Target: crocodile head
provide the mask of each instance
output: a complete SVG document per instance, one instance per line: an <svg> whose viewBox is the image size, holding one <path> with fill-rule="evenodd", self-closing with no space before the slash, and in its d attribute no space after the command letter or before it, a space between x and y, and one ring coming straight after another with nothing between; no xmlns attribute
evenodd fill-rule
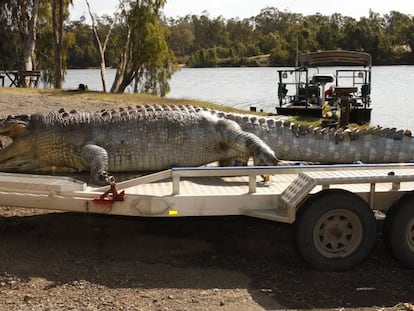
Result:
<svg viewBox="0 0 414 311"><path fill-rule="evenodd" d="M35 168L39 165L39 161L32 157L30 152L35 142L28 128L30 124L31 115L19 115L17 116L9 116L6 118L0 120L0 136L5 136L10 138L13 141L4 148L1 144L0 157L0 170L5 171L23 171L29 168L31 169Z"/></svg>
<svg viewBox="0 0 414 311"><path fill-rule="evenodd" d="M13 173L30 172L36 172L40 170L44 166L38 160L29 158L23 156L21 157L15 157L1 162L0 165L0 171L3 172Z"/></svg>
<svg viewBox="0 0 414 311"><path fill-rule="evenodd" d="M11 139L15 139L15 138L23 135L26 131L31 119L31 115L26 114L24 115L13 116L11 115L4 119L0 119L0 135L3 136L7 136L11 138Z"/></svg>

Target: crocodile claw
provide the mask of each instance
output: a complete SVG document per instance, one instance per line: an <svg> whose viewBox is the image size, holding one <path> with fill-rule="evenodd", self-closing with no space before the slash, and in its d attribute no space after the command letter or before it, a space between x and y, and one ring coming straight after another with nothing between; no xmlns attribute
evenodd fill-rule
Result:
<svg viewBox="0 0 414 311"><path fill-rule="evenodd" d="M108 185L114 185L116 183L115 178L114 176L108 174L108 172L102 172L98 174L98 178L96 178L96 180L99 184Z"/></svg>

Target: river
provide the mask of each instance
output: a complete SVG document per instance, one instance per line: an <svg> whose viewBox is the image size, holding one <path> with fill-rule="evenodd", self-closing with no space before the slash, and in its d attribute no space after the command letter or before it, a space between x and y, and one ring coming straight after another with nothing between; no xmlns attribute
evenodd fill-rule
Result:
<svg viewBox="0 0 414 311"><path fill-rule="evenodd" d="M171 89L166 98L175 98L198 99L249 110L252 105L267 112L275 112L275 106L277 102L277 68L270 67L262 68L206 68L200 69L184 68L174 74L170 82ZM372 113L371 124L389 127L394 127L414 130L414 66L373 66L372 71ZM68 70L63 88L77 88L80 83L87 84L90 90L102 90L100 78L100 71L96 69L84 69L80 70ZM112 83L116 70L107 69L107 80L109 85Z"/></svg>

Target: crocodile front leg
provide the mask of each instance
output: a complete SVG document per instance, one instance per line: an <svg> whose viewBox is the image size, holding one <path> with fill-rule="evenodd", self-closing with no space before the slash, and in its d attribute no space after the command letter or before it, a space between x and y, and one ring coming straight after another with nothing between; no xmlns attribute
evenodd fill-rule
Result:
<svg viewBox="0 0 414 311"><path fill-rule="evenodd" d="M82 149L81 155L82 159L90 168L90 173L92 177L93 181L99 184L113 184L115 181L113 176L109 175L108 170L108 155L107 151L103 148L97 145L91 144L86 144Z"/></svg>
<svg viewBox="0 0 414 311"><path fill-rule="evenodd" d="M228 147L239 152L243 155L253 156L253 160L255 165L263 165L268 166L277 165L279 161L274 152L267 144L254 134L247 132L243 131L240 126L236 123L230 120L220 120L216 123L220 133L222 133L222 139L226 142Z"/></svg>

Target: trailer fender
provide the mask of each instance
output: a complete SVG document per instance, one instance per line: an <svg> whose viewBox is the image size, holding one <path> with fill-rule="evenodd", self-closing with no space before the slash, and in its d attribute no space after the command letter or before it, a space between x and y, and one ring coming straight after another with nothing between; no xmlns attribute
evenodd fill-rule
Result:
<svg viewBox="0 0 414 311"><path fill-rule="evenodd" d="M325 193L333 191L332 189L326 189L328 190L323 190L313 194L309 194L301 203L300 202L296 208L296 220L299 215L305 209L309 206L316 200L322 196L326 194Z"/></svg>

